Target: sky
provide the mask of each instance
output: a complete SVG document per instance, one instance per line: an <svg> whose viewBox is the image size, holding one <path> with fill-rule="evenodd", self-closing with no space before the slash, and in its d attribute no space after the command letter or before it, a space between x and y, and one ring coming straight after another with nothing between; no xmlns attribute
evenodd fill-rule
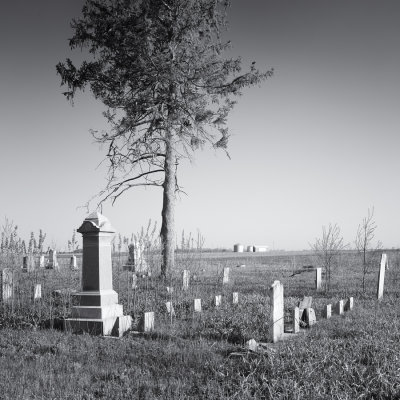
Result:
<svg viewBox="0 0 400 400"><path fill-rule="evenodd" d="M233 0L229 15L230 29L227 35L233 45L231 53L242 57L244 68L254 61L260 69L274 68L275 75L260 86L245 89L228 120L231 137L229 147L230 160L223 152L207 148L197 153L195 161L180 164L179 181L187 195L180 195L176 205L176 229L179 242L182 232L202 232L206 247L232 248L234 243L249 245L268 245L271 249L306 250L321 234L322 226L337 223L346 243L352 245L359 225L373 206L375 212L376 238L386 247L400 247L400 213L398 175L400 171L399 105L400 97L400 2L396 0L301 0ZM21 236L27 240L31 231L44 230L47 235L45 244L62 250L87 215L85 203L106 185L105 149L93 141L89 129L108 129L102 114L104 107L93 99L89 91L78 95L73 107L64 97L54 65L68 57L83 57L78 52L70 52L68 40L72 35L70 20L79 17L84 0L3 0L0 18L0 179L2 186L0 201L0 225L4 225L6 217L17 225ZM161 188L130 190L113 205L106 203L101 210L120 234L128 236L138 231L151 220L160 226L162 202Z"/></svg>

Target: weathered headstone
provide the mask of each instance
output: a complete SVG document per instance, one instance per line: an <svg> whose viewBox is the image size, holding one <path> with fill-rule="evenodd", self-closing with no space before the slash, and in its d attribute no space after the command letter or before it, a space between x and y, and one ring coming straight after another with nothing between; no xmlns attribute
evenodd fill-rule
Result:
<svg viewBox="0 0 400 400"><path fill-rule="evenodd" d="M344 311L344 302L343 300L339 300L336 304L335 309L335 313L338 315L342 315Z"/></svg>
<svg viewBox="0 0 400 400"><path fill-rule="evenodd" d="M269 334L270 340L274 343L278 341L283 337L284 331L284 305L283 286L280 282L276 280L271 286L269 290L269 294L271 307L270 318L270 324Z"/></svg>
<svg viewBox="0 0 400 400"><path fill-rule="evenodd" d="M59 265L57 259L57 254L56 250L50 249L49 252L48 261L46 267L48 269L54 269L58 270L59 269Z"/></svg>
<svg viewBox="0 0 400 400"><path fill-rule="evenodd" d="M42 295L41 288L41 284L35 284L33 288L33 300L36 300L41 299Z"/></svg>
<svg viewBox="0 0 400 400"><path fill-rule="evenodd" d="M174 291L173 287L166 287L166 290L168 294L172 294Z"/></svg>
<svg viewBox="0 0 400 400"><path fill-rule="evenodd" d="M378 281L377 294L377 298L378 300L382 298L383 297L384 285L385 271L387 263L387 256L384 252L381 257L380 267L379 272Z"/></svg>
<svg viewBox="0 0 400 400"><path fill-rule="evenodd" d="M307 327L310 327L316 323L316 317L315 312L313 308L305 308L303 313L302 320L303 321L304 321Z"/></svg>
<svg viewBox="0 0 400 400"><path fill-rule="evenodd" d="M222 284L227 284L229 281L229 277L230 269L229 267L225 267L223 270L223 275Z"/></svg>
<svg viewBox="0 0 400 400"><path fill-rule="evenodd" d="M323 311L323 316L327 319L331 318L332 312L332 306L333 305L329 304L327 305L326 305Z"/></svg>
<svg viewBox="0 0 400 400"><path fill-rule="evenodd" d="M154 329L154 312L144 312L143 315L142 325L142 329L140 329L144 332L152 332Z"/></svg>
<svg viewBox="0 0 400 400"><path fill-rule="evenodd" d="M175 312L172 302L169 301L165 303L166 307L167 313L171 315L169 316L175 316Z"/></svg>
<svg viewBox="0 0 400 400"><path fill-rule="evenodd" d="M131 278L131 289L135 290L136 288L137 290L137 278L136 274L133 274Z"/></svg>
<svg viewBox="0 0 400 400"><path fill-rule="evenodd" d="M344 306L344 311L350 311L354 308L353 307L354 302L353 297L349 297L346 302Z"/></svg>
<svg viewBox="0 0 400 400"><path fill-rule="evenodd" d="M239 299L238 292L233 292L232 295L232 304L238 304Z"/></svg>
<svg viewBox="0 0 400 400"><path fill-rule="evenodd" d="M135 272L148 275L150 273L148 264L147 263L144 257L145 249L144 243L140 242L142 241L137 241L134 245L134 254Z"/></svg>
<svg viewBox="0 0 400 400"><path fill-rule="evenodd" d="M44 255L40 255L39 260L39 268L45 268L45 259Z"/></svg>
<svg viewBox="0 0 400 400"><path fill-rule="evenodd" d="M184 270L182 274L182 289L185 290L185 291L189 289L189 284L190 274L188 270Z"/></svg>
<svg viewBox="0 0 400 400"><path fill-rule="evenodd" d="M299 308L297 307L296 306L293 310L293 320L292 333L298 333L300 329L300 327L299 329L300 323Z"/></svg>
<svg viewBox="0 0 400 400"><path fill-rule="evenodd" d="M201 299L194 299L194 312L202 312L202 310Z"/></svg>
<svg viewBox="0 0 400 400"><path fill-rule="evenodd" d="M220 295L216 295L215 298L215 307L220 307L221 305L222 300L222 296Z"/></svg>
<svg viewBox="0 0 400 400"><path fill-rule="evenodd" d="M312 302L312 296L304 296L302 300L298 303L299 311L299 316L300 320L302 320L303 314L305 308L311 308Z"/></svg>
<svg viewBox="0 0 400 400"><path fill-rule="evenodd" d="M13 270L9 268L6 268L2 270L1 277L1 285L2 293L1 298L3 302L11 300L13 298L14 290L14 281Z"/></svg>
<svg viewBox="0 0 400 400"><path fill-rule="evenodd" d="M72 255L70 259L70 269L72 270L76 270L78 269L77 264L77 259L75 255Z"/></svg>
<svg viewBox="0 0 400 400"><path fill-rule="evenodd" d="M76 332L87 332L99 335L105 335L120 336L131 327L132 321L131 316L123 316L123 306L118 303L118 294L113 290L112 275L111 242L111 238L115 231L108 219L98 212L94 212L87 217L77 231L81 233L83 237L82 278L82 291L73 295L79 305L72 307L72 316L65 321L66 328Z"/></svg>
<svg viewBox="0 0 400 400"><path fill-rule="evenodd" d="M316 268L315 285L317 291L323 290L322 289L322 269L320 268Z"/></svg>
<svg viewBox="0 0 400 400"><path fill-rule="evenodd" d="M127 263L123 266L123 270L134 271L135 271L135 245L132 243L128 245L128 248L129 254Z"/></svg>

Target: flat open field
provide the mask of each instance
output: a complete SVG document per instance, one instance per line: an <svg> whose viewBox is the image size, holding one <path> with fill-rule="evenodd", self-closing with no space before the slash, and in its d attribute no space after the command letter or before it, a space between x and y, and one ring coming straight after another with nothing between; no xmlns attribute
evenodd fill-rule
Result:
<svg viewBox="0 0 400 400"><path fill-rule="evenodd" d="M135 330L139 325L143 311L155 311L155 328L152 333L144 334L129 333L120 339L76 335L48 328L57 326L58 318L68 316L73 301L68 290L56 296L52 293L54 289L79 289L80 271L69 271L67 261L60 271L37 271L29 274L16 271L16 296L12 303L1 305L0 356L0 398L9 399L341 399L400 399L400 358L398 352L400 329L399 281L400 277L399 253L395 251L387 251L390 269L386 271L384 299L376 302L376 290L379 260L367 276L366 294L361 291L361 268L356 253L344 252L337 268L333 271L332 286L328 293L315 291L314 272L302 268L309 265L317 266L311 254L230 253L208 254L184 253L177 256L177 271L164 283L155 276L140 278L136 289L131 289L131 272L121 271L126 255L114 256L114 287L118 292L125 311L133 316ZM265 347L261 352L246 351L245 342L251 338L263 343L268 339L270 309L268 290L275 279L284 284L285 307L288 317L291 310L304 295L312 296L318 324L289 340ZM354 310L327 320L322 319L322 307L349 296L354 296ZM31 301L30 288L33 283L42 283L43 296L40 301ZM191 271L190 290L182 291L181 272L184 268ZM222 286L221 275L224 267L230 267L230 282ZM193 311L194 298L202 299L202 313L196 316ZM165 309L165 301L173 302L176 314L172 319ZM214 296L222 294L222 307L214 308ZM239 292L239 304L232 305L232 292ZM175 288L171 294L166 291L167 286Z"/></svg>

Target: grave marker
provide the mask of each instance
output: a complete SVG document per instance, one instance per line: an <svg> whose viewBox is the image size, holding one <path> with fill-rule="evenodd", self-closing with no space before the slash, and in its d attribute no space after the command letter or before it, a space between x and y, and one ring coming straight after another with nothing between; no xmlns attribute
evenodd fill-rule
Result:
<svg viewBox="0 0 400 400"><path fill-rule="evenodd" d="M220 307L221 305L222 300L222 296L220 295L216 295L215 298L215 307Z"/></svg>
<svg viewBox="0 0 400 400"><path fill-rule="evenodd" d="M170 314L171 317L176 315L175 314L174 307L173 308L172 302L169 301L165 303L166 307L167 313Z"/></svg>
<svg viewBox="0 0 400 400"><path fill-rule="evenodd" d="M379 300L383 297L384 285L385 272L386 266L388 262L387 260L387 256L384 252L381 257L380 267L379 272L378 280L377 295L377 299Z"/></svg>
<svg viewBox="0 0 400 400"><path fill-rule="evenodd" d="M270 327L269 334L270 340L274 343L278 341L283 337L284 329L284 307L283 286L280 282L276 280L271 286L269 290L269 294L271 307L270 318Z"/></svg>
<svg viewBox="0 0 400 400"><path fill-rule="evenodd" d="M324 311L323 309L323 314L326 319L330 319L332 314L332 306L333 305L330 304L326 305Z"/></svg>
<svg viewBox="0 0 400 400"><path fill-rule="evenodd" d="M44 255L40 255L39 260L39 268L45 268L45 259Z"/></svg>
<svg viewBox="0 0 400 400"><path fill-rule="evenodd" d="M6 268L2 270L1 279L2 283L1 287L2 291L2 293L1 297L3 302L6 301L11 300L13 297L14 287L13 270L9 268Z"/></svg>
<svg viewBox="0 0 400 400"><path fill-rule="evenodd" d="M135 271L135 245L132 243L128 245L128 248L129 254L127 263L123 266L123 270L126 271L126 270L131 271Z"/></svg>
<svg viewBox="0 0 400 400"><path fill-rule="evenodd" d="M344 302L345 301L341 300L337 302L335 308L335 313L338 315L342 315L344 311Z"/></svg>
<svg viewBox="0 0 400 400"><path fill-rule="evenodd" d="M293 321L292 332L296 334L297 333L299 332L300 328L300 320L299 311L299 307L295 307L293 310Z"/></svg>
<svg viewBox="0 0 400 400"><path fill-rule="evenodd" d="M223 270L223 277L222 284L227 284L229 281L229 277L230 269L229 267L225 267Z"/></svg>
<svg viewBox="0 0 400 400"><path fill-rule="evenodd" d="M133 274L131 278L131 287L133 290L137 289L137 278L136 274Z"/></svg>
<svg viewBox="0 0 400 400"><path fill-rule="evenodd" d="M33 300L36 300L41 299L42 295L41 290L41 284L35 284L33 288Z"/></svg>
<svg viewBox="0 0 400 400"><path fill-rule="evenodd" d="M316 268L315 284L316 290L317 291L321 291L322 289L322 269L320 268Z"/></svg>
<svg viewBox="0 0 400 400"><path fill-rule="evenodd" d="M316 319L315 310L312 308L305 308L303 313L302 320L303 321L304 321L307 327L311 327L313 325L317 322Z"/></svg>
<svg viewBox="0 0 400 400"><path fill-rule="evenodd" d="M201 299L194 299L194 312L200 312L198 313L202 312L202 310Z"/></svg>
<svg viewBox="0 0 400 400"><path fill-rule="evenodd" d="M46 267L48 269L54 269L58 270L59 269L59 265L57 259L57 254L56 250L50 249L49 252L48 261Z"/></svg>
<svg viewBox="0 0 400 400"><path fill-rule="evenodd" d="M87 332L98 335L110 335L120 337L132 325L132 317L123 315L123 306L118 303L118 294L113 290L112 275L111 242L111 238L115 231L106 217L95 211L87 217L77 231L81 233L83 237L82 276L82 291L73 295L79 305L72 307L72 317L65 320L66 328L76 332Z"/></svg>
<svg viewBox="0 0 400 400"><path fill-rule="evenodd" d="M346 302L344 306L344 311L351 311L353 308L354 300L353 302L353 297L349 297Z"/></svg>
<svg viewBox="0 0 400 400"><path fill-rule="evenodd" d="M154 312L144 312L143 316L142 329L143 332L152 332L154 329Z"/></svg>
<svg viewBox="0 0 400 400"><path fill-rule="evenodd" d="M77 264L77 259L75 255L72 255L70 259L70 269L72 270L76 270L78 269Z"/></svg>
<svg viewBox="0 0 400 400"><path fill-rule="evenodd" d="M184 291L188 290L189 286L189 284L190 274L188 270L184 270L182 274L182 288Z"/></svg>
<svg viewBox="0 0 400 400"><path fill-rule="evenodd" d="M238 304L239 297L238 296L238 292L233 292L232 295L232 304Z"/></svg>

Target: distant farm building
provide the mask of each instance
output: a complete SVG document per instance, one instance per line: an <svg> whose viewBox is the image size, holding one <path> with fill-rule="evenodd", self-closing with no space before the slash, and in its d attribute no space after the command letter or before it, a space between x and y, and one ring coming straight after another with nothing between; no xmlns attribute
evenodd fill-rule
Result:
<svg viewBox="0 0 400 400"><path fill-rule="evenodd" d="M234 244L234 252L243 252L244 250L244 246L241 244Z"/></svg>

